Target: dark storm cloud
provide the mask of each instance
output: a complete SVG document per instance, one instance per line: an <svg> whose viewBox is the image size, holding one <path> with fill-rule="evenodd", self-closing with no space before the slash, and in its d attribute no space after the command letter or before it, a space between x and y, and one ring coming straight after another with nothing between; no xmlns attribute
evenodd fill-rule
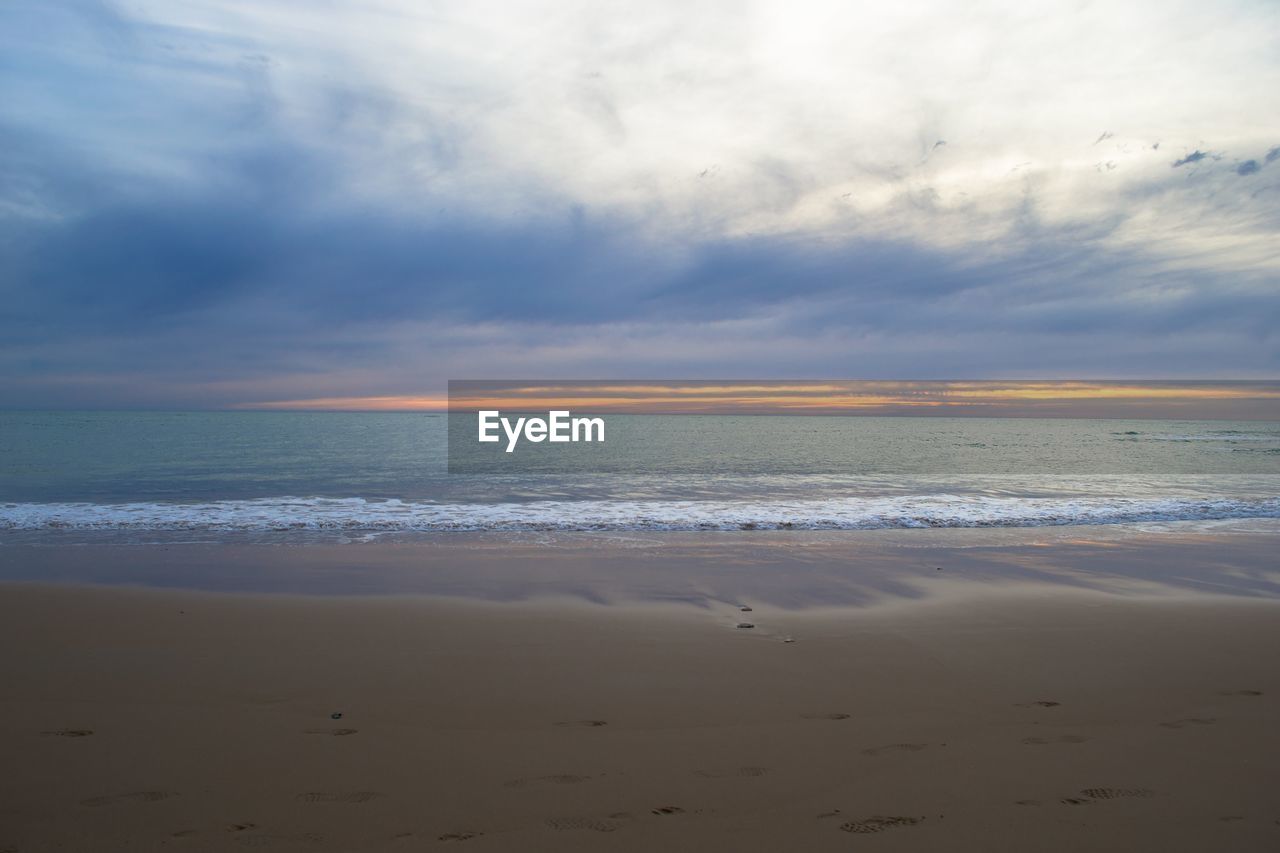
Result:
<svg viewBox="0 0 1280 853"><path fill-rule="evenodd" d="M1048 371L1049 343L1109 336L1116 341L1170 341L1200 336L1229 341L1255 340L1274 366L1270 294L1243 283L1234 286L1194 273L1153 273L1144 257L1100 249L1096 233L1028 225L1011 241L946 250L903 240L819 241L806 235L696 239L643 236L637 222L601 216L549 197L541 215L507 221L364 206L312 210L314 166L298 165L305 157L255 152L224 168L224 191L181 197L159 194L101 206L79 216L23 225L0 251L3 266L0 359L28 381L18 389L26 400L57 404L60 385L33 386L30 381L87 371L137 377L137 387L115 390L109 401L143 393L148 380L233 386L194 397L196 404L218 405L286 396L279 391L247 392L234 386L294 371L320 375L355 370L396 373L405 346L427 358L417 375L423 382L467 372L474 344L451 337L457 330L483 326L489 345L526 370L535 365L518 354L559 339L576 341L579 373L617 353L631 333L632 370L674 351L664 337L702 336L715 351L687 356L685 372L734 369L747 376L783 369L815 375L831 371L831 353L820 341L882 338L884 365L856 359L838 373L897 375L941 369L1000 371L1002 362ZM1095 347L1068 360L1096 373L1106 354ZM439 336L406 343L398 330L415 324ZM1160 365L1199 372L1194 361L1180 361L1173 348ZM334 393L366 393L362 380L333 388ZM894 338L916 350L893 352ZM733 369L719 363L735 352ZM1026 349L1037 336L1044 350Z"/></svg>
<svg viewBox="0 0 1280 853"><path fill-rule="evenodd" d="M4 253L4 266L12 272L4 289L8 315L23 324L44 318L69 331L87 328L124 333L145 330L179 317L250 302L274 306L287 321L306 319L319 326L447 313L460 319L601 320L629 313L628 295L640 276L651 275L662 265L644 260L620 229L584 223L567 204L535 221L487 222L455 217L420 218L386 211L359 209L313 214L278 197L265 207L248 198L216 196L197 199L153 199L105 209L68 221L24 226L20 239Z"/></svg>
<svg viewBox="0 0 1280 853"><path fill-rule="evenodd" d="M1019 321L1053 333L1113 322L1127 328L1176 309L1180 299L1148 307L1139 318L1115 313L1136 282L1142 282L1141 259L1092 247L1116 222L1083 229L1046 228L1031 219L1006 243L945 249L890 239L815 240L809 235L691 239L671 235L645 236L640 222L594 213L558 197L546 197L537 216L485 219L446 208L424 212L403 207L331 204L316 211L315 183L338 169L281 140L222 160L216 191L173 193L161 185L148 194L105 192L104 203L81 214L45 220L9 220L0 256L7 343L85 334L124 336L152 333L178 322L219 329L210 339L232 345L237 323L317 338L345 327L410 320L577 325L701 318L710 321L750 316L784 307L803 315L805 305L823 306L808 322L906 328L942 320L998 329L1011 312L1022 312ZM64 186L100 194L106 179L60 169L56 179ZM998 297L1000 311L981 311L962 302ZM1118 279L1132 283L1117 292Z"/></svg>
<svg viewBox="0 0 1280 853"><path fill-rule="evenodd" d="M1256 160L1247 160L1237 166L1236 171L1240 176L1245 176L1257 173L1261 168Z"/></svg>
<svg viewBox="0 0 1280 853"><path fill-rule="evenodd" d="M1270 149L1265 156L1265 162L1269 164L1276 160L1278 158L1280 158L1280 146L1277 146Z"/></svg>
<svg viewBox="0 0 1280 853"><path fill-rule="evenodd" d="M1182 166L1199 162L1210 156L1210 154L1197 149L1184 157L1176 160L1171 164L1174 169Z"/></svg>

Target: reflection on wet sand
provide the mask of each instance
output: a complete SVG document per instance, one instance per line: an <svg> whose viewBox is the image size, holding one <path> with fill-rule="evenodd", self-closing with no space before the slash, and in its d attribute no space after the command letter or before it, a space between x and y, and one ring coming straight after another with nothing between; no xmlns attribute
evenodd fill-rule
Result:
<svg viewBox="0 0 1280 853"><path fill-rule="evenodd" d="M761 533L613 535L444 535L407 541L354 544L267 545L207 544L68 546L11 546L0 548L0 580L118 584L222 591L348 595L425 595L508 601L542 598L574 598L596 603L675 602L701 606L765 604L786 609L849 607L1028 589L1070 589L1122 595L1217 595L1280 599L1280 569L1274 556L1276 536L1269 533L1057 532L1053 535L948 531L938 537L923 531L891 535L863 532L820 534Z"/></svg>

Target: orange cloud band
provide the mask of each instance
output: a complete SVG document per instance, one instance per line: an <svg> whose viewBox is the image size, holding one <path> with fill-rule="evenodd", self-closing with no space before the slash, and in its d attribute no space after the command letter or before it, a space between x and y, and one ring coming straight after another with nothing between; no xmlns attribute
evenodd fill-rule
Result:
<svg viewBox="0 0 1280 853"><path fill-rule="evenodd" d="M1112 382L1074 381L885 381L673 382L453 383L450 396L412 395L307 398L245 404L239 408L274 410L383 411L474 411L480 409L519 411L562 409L585 412L658 413L837 413L863 414L929 412L935 413L1036 414L1089 417L1132 408L1142 417L1163 411L1187 417L1215 417L1214 410L1222 407L1227 415L1280 419L1280 383L1242 382ZM1250 408L1241 416L1241 405Z"/></svg>

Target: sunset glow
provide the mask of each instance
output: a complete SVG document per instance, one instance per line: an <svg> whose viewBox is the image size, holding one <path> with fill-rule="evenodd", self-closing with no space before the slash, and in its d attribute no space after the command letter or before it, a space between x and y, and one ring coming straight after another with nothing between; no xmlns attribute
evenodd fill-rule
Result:
<svg viewBox="0 0 1280 853"><path fill-rule="evenodd" d="M340 397L274 401L240 407L270 410L389 411L443 412L488 409L524 411L563 409L604 413L767 414L771 413L876 415L909 414L974 416L1050 416L1055 417L1118 416L1136 412L1148 417L1203 417L1219 411L1245 418L1272 418L1280 414L1280 384L1246 383L1035 381L1018 382L830 381L807 382L788 380L775 383L704 381L663 382L453 383L452 397L420 396Z"/></svg>

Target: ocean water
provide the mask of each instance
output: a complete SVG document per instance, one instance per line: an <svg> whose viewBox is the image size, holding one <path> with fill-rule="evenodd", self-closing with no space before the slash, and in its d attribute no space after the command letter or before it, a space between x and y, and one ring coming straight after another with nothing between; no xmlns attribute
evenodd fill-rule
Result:
<svg viewBox="0 0 1280 853"><path fill-rule="evenodd" d="M499 474L450 474L447 465L447 416L421 413L67 413L0 412L0 542L92 531L140 540L165 531L219 538L265 533L302 537L313 534L361 538L391 533L468 531L809 530L1057 526L1280 518L1280 424L1269 422L752 416L609 415L606 442L594 455L563 444L560 458L528 454Z"/></svg>

